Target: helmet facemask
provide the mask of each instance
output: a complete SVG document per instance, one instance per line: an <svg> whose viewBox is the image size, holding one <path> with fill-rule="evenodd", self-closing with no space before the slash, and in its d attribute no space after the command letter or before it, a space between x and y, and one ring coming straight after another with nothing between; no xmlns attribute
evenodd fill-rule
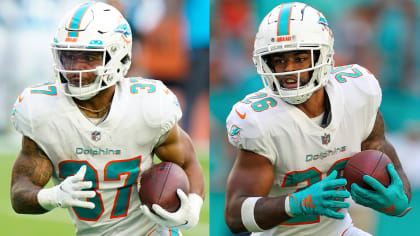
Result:
<svg viewBox="0 0 420 236"><path fill-rule="evenodd" d="M281 99L290 104L300 104L308 100L315 91L323 87L327 84L330 72L334 64L333 57L334 52L333 47L334 40L333 35L324 16L320 12L305 4L294 2L282 4L272 9L265 17L261 23L257 32L254 45L253 60L257 69L257 73L261 76L266 91L274 96L280 97ZM299 67L293 71L283 71L278 68L278 74L268 63L267 58L276 54L295 52L306 51L310 54L310 65L306 68ZM296 80L296 84L289 81L289 86L283 86L278 78L283 80L289 75L291 80ZM302 75L309 72L309 79L306 81Z"/></svg>
<svg viewBox="0 0 420 236"><path fill-rule="evenodd" d="M53 47L53 54L57 63L54 67L60 78L60 83L62 90L66 95L76 97L80 100L86 100L91 98L97 94L102 87L107 85L103 82L106 81L108 76L112 76L112 71L105 72L105 66L107 63L106 58L106 53L103 48L93 49L67 48Z"/></svg>
<svg viewBox="0 0 420 236"><path fill-rule="evenodd" d="M87 100L93 97L103 90L114 85L126 75L131 64L132 35L130 27L120 12L113 7L107 4L99 2L88 2L79 5L67 13L60 23L53 41L51 45L55 63L53 66L62 92L66 95L82 100Z"/></svg>
<svg viewBox="0 0 420 236"><path fill-rule="evenodd" d="M331 62L327 58L322 52L323 46L299 47L294 46L292 49L287 49L274 50L268 53L261 53L254 57L257 67L257 71L261 76L264 85L274 96L278 96L288 103L293 104L301 104L311 97L312 93L325 85L327 81L327 77L325 72L330 70L331 66ZM310 54L310 67L292 71L278 72L276 73L273 67L269 63L269 59L272 55L290 52L300 52L298 51L307 52ZM291 88L287 88L286 86L282 85L282 81L279 81L278 77L283 77L288 75L293 75L296 79L297 85ZM309 78L303 82L302 73L309 72Z"/></svg>

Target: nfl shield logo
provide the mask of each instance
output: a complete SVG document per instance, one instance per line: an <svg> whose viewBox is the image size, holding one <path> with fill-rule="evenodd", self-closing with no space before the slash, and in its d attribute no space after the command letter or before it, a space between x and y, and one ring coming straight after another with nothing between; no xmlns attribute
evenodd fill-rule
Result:
<svg viewBox="0 0 420 236"><path fill-rule="evenodd" d="M99 141L101 138L101 133L99 131L96 131L92 132L92 140L97 141Z"/></svg>
<svg viewBox="0 0 420 236"><path fill-rule="evenodd" d="M322 143L322 144L327 145L330 141L330 134L326 134L326 132L322 137L321 135Z"/></svg>

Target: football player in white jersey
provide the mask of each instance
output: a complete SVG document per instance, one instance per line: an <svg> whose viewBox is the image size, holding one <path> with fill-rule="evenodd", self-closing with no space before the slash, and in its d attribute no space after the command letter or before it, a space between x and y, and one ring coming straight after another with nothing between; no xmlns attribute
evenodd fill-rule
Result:
<svg viewBox="0 0 420 236"><path fill-rule="evenodd" d="M411 192L409 183L394 149L384 136L384 121L379 109L381 98L381 90L375 77L366 69L358 65L350 65L339 67L333 67L333 35L323 14L306 4L295 2L281 4L270 11L261 22L255 40L253 58L257 71L262 77L264 88L247 96L241 101L235 104L227 119L228 136L230 143L238 149L237 157L228 179L225 215L227 224L233 232L256 232L251 235L371 235L353 226L347 210L349 204L345 199L351 196L358 203L390 215L402 216L410 209L409 204ZM351 193L344 189L347 180L339 177L348 159L355 154L366 149L375 149L386 153L394 163L387 166L392 181L388 189L366 175L364 180L377 191L370 191L353 184Z"/></svg>
<svg viewBox="0 0 420 236"><path fill-rule="evenodd" d="M197 224L204 196L204 182L202 170L197 158L190 138L177 124L182 114L176 96L160 81L141 78L124 78L131 63L132 37L130 27L120 12L111 6L100 2L88 2L79 5L67 13L60 23L52 44L52 49L57 80L26 88L14 105L11 119L15 127L23 135L22 148L12 169L11 199L13 208L17 213L28 214L42 214L57 207L68 208L78 235L180 235L179 229L190 229ZM153 206L154 213L140 203L137 186L141 173L152 166L154 153L162 160L176 163L184 169L190 182L190 193L177 192L181 200L181 207L174 213L168 212L156 205ZM51 178L56 186L51 188L43 188Z"/></svg>

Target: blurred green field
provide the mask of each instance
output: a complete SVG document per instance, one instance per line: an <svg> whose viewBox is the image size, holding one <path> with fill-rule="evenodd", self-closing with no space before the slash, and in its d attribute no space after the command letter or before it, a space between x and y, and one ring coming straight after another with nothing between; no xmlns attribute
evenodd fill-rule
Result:
<svg viewBox="0 0 420 236"><path fill-rule="evenodd" d="M0 155L0 189L3 189L0 193L0 227L2 231L1 235L16 236L20 236L24 235L29 236L41 235L46 236L54 236L58 235L67 236L74 235L75 230L66 209L55 209L48 213L40 215L20 215L15 213L11 206L9 193L12 167L16 156L14 155ZM195 228L188 231L183 231L183 236L191 236L200 235L204 236L209 235L209 199L207 195L202 208L199 223ZM209 193L209 163L208 152L203 152L203 154L199 154L200 161L205 175L206 187L206 193ZM52 185L50 181L49 185Z"/></svg>

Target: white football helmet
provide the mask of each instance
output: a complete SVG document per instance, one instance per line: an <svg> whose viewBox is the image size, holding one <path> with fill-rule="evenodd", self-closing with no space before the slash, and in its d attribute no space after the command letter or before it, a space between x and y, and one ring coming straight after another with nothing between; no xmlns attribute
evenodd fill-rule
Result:
<svg viewBox="0 0 420 236"><path fill-rule="evenodd" d="M130 27L128 23L119 11L110 5L100 2L87 2L79 5L67 13L61 21L56 32L52 45L52 50L55 62L53 66L60 84L61 89L66 95L74 97L80 100L86 100L92 98L100 91L113 85L126 75L131 63L132 35ZM75 68L81 57L84 62L92 60L91 58L98 58L103 61L93 66L86 63L82 66ZM95 73L96 77L93 82L85 80L89 74ZM83 82L83 74L86 78Z"/></svg>
<svg viewBox="0 0 420 236"><path fill-rule="evenodd" d="M333 35L323 14L315 9L303 3L294 2L282 4L276 7L269 12L262 21L259 27L254 44L253 61L257 68L257 73L260 74L264 85L267 91L272 94L280 97L285 101L291 104L301 104L310 98L313 92L326 85L330 71L334 65L333 56L334 52L333 47L334 40ZM267 63L267 56L270 54L294 51L303 50L311 52L311 67L300 70L276 73L271 69ZM285 88L281 86L276 76L290 75L291 74L297 74L297 88ZM308 82L301 86L300 76L302 72L311 71L311 76ZM314 55L319 55L317 62Z"/></svg>

